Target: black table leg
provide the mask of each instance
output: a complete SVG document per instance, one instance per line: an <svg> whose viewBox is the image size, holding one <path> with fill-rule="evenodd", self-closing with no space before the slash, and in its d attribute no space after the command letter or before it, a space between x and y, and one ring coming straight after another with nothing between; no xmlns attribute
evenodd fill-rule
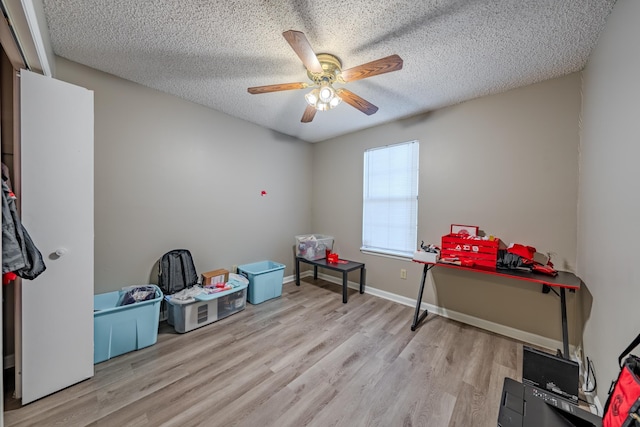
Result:
<svg viewBox="0 0 640 427"><path fill-rule="evenodd" d="M566 359L570 359L569 351L568 334L567 318L566 307L566 300L565 287L560 287L561 309L562 325L563 347L564 352L563 357Z"/></svg>
<svg viewBox="0 0 640 427"><path fill-rule="evenodd" d="M348 276L347 278L348 274L347 272L343 272L343 303L347 303L348 299L347 290Z"/></svg>
<svg viewBox="0 0 640 427"><path fill-rule="evenodd" d="M345 260L338 264L327 263L324 259L318 260L307 260L301 257L295 257L296 268L294 273L295 275L296 285L300 286L300 279L301 273L300 268L301 262L304 262L313 265L313 279L318 280L318 267L325 268L334 271L341 272L343 275L343 302L347 304L348 298L348 272L360 269L360 293L363 293L366 285L366 269L363 263Z"/></svg>
<svg viewBox="0 0 640 427"><path fill-rule="evenodd" d="M428 270L433 267L433 264L424 264L423 272L417 301L416 306L413 323L411 327L411 331L415 331L419 323L427 316L428 312L425 308L424 312L419 316L420 307L423 295L424 287Z"/></svg>

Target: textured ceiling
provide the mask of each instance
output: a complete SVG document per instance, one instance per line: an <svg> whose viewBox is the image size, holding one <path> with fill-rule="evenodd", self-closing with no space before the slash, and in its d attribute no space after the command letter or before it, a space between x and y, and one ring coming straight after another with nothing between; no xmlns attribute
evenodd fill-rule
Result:
<svg viewBox="0 0 640 427"><path fill-rule="evenodd" d="M186 0L43 0L54 53L62 57L177 96L310 142L315 142L398 119L430 111L477 97L500 92L582 70L616 0L398 0L379 2L368 0L325 0L303 1L234 0L222 1ZM252 95L247 92L248 87L280 83L308 81L303 64L281 34L290 29L304 32L316 53L331 53L341 58L343 70L396 53L405 61L402 70L348 83L345 87L379 107L378 113L368 116L344 103L333 110L317 113L312 123L300 123L306 104L303 95L311 89Z"/></svg>

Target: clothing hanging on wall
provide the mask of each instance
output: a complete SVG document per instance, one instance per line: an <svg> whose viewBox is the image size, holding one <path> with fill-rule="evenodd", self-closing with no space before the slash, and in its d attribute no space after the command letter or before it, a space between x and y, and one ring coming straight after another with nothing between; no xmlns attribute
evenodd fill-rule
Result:
<svg viewBox="0 0 640 427"><path fill-rule="evenodd" d="M33 242L29 234L22 224L18 215L16 205L16 196L12 191L4 177L3 172L2 189L2 263L3 283L6 284L15 278L15 275L25 279L33 279L40 275L46 268L42 255Z"/></svg>

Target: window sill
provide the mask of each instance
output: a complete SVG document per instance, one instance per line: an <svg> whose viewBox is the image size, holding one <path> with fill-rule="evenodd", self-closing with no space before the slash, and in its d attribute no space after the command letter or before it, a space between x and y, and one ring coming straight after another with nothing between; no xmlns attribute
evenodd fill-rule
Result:
<svg viewBox="0 0 640 427"><path fill-rule="evenodd" d="M413 257L413 254L410 255L406 254L396 253L390 252L378 251L367 248L360 248L361 253L369 255L377 256L394 259L405 261L411 261Z"/></svg>

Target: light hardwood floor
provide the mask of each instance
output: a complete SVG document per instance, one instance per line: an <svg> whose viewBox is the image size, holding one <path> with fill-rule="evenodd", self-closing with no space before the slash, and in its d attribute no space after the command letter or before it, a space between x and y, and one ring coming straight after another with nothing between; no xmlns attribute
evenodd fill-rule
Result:
<svg viewBox="0 0 640 427"><path fill-rule="evenodd" d="M414 309L349 289L349 303L341 304L341 286L307 277L298 288L292 283L284 284L282 297L256 305L247 304L246 309L227 318L185 334L177 334L163 321L156 345L97 364L93 378L22 407L10 399L5 400L5 426L288 426L471 426L488 427L496 424L503 377L521 378L522 344L514 340L430 314L416 332L410 330Z"/></svg>

